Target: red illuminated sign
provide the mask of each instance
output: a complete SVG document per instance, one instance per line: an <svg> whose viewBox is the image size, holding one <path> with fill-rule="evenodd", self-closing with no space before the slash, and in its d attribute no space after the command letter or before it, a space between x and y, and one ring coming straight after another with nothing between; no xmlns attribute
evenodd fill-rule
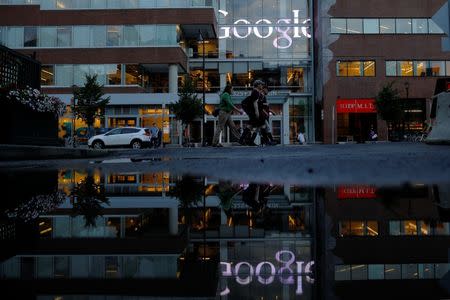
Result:
<svg viewBox="0 0 450 300"><path fill-rule="evenodd" d="M376 189L375 187L367 186L342 186L338 188L338 199L371 199L376 198Z"/></svg>
<svg viewBox="0 0 450 300"><path fill-rule="evenodd" d="M376 113L375 99L339 99L336 101L337 113Z"/></svg>

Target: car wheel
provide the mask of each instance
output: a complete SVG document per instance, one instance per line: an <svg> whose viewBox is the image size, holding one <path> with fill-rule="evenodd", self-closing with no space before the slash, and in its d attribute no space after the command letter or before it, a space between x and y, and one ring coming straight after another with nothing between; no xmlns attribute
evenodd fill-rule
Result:
<svg viewBox="0 0 450 300"><path fill-rule="evenodd" d="M142 142L139 140L133 140L131 143L131 147L134 149L141 149L142 147Z"/></svg>
<svg viewBox="0 0 450 300"><path fill-rule="evenodd" d="M97 149L103 149L104 147L104 143L102 141L98 140L94 141L92 144L92 148Z"/></svg>

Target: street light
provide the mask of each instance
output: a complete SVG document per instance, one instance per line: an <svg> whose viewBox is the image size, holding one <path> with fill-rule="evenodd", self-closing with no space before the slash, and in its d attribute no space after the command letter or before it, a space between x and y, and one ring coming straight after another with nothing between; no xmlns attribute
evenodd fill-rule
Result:
<svg viewBox="0 0 450 300"><path fill-rule="evenodd" d="M201 31L199 29L199 35L197 41L202 43L202 89L203 95L202 102L203 114L202 121L203 119L201 140L203 147L205 144L205 133L204 135L206 121L205 102L205 88L206 90L205 83L206 85L205 76L205 41Z"/></svg>

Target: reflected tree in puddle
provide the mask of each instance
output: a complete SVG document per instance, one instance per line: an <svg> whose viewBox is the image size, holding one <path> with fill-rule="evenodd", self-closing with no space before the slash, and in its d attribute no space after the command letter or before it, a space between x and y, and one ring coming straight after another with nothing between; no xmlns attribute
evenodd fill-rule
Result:
<svg viewBox="0 0 450 300"><path fill-rule="evenodd" d="M95 181L94 176L90 175L83 179L78 183L74 186L70 194L73 200L72 216L83 215L85 220L85 226L88 227L90 226L95 227L96 225L96 220L98 216L102 216L103 206L105 205L109 205L109 201L105 194L105 187L101 184L97 184Z"/></svg>

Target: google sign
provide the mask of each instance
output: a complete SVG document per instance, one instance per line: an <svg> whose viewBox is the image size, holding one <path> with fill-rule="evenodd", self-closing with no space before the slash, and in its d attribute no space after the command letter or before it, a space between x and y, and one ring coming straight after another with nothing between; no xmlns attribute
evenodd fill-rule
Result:
<svg viewBox="0 0 450 300"><path fill-rule="evenodd" d="M250 284L255 278L262 285L271 285L275 280L279 280L280 283L284 285L292 285L296 284L296 294L299 295L303 294L303 289L302 280L304 275L306 280L310 284L314 283L314 279L311 277L312 273L313 261L306 262L304 261L296 261L295 255L292 251L282 250L275 253L275 260L281 264L278 270L273 263L266 261L259 262L257 265L252 265L251 263L243 261L235 264L228 262L220 262L222 274L223 277L234 277L237 283L244 286ZM220 293L221 297L230 294L230 289L226 286Z"/></svg>
<svg viewBox="0 0 450 300"><path fill-rule="evenodd" d="M237 26L224 26L220 27L221 33L220 31L219 39L233 38L232 36L239 39L247 39L252 33L257 37L263 39L271 37L275 30L276 34L272 44L276 49L286 49L292 47L293 39L305 37L311 39L310 28L311 19L304 19L300 25L299 10L292 10L293 15L292 19L283 18L273 21L266 19L260 19L253 24L246 19L238 19L233 24ZM223 10L219 10L219 13L226 17L229 13ZM261 28L267 29L261 34ZM288 25L291 24L296 25L292 27ZM276 26L269 26L271 25L278 25ZM244 30L239 30L240 28Z"/></svg>

